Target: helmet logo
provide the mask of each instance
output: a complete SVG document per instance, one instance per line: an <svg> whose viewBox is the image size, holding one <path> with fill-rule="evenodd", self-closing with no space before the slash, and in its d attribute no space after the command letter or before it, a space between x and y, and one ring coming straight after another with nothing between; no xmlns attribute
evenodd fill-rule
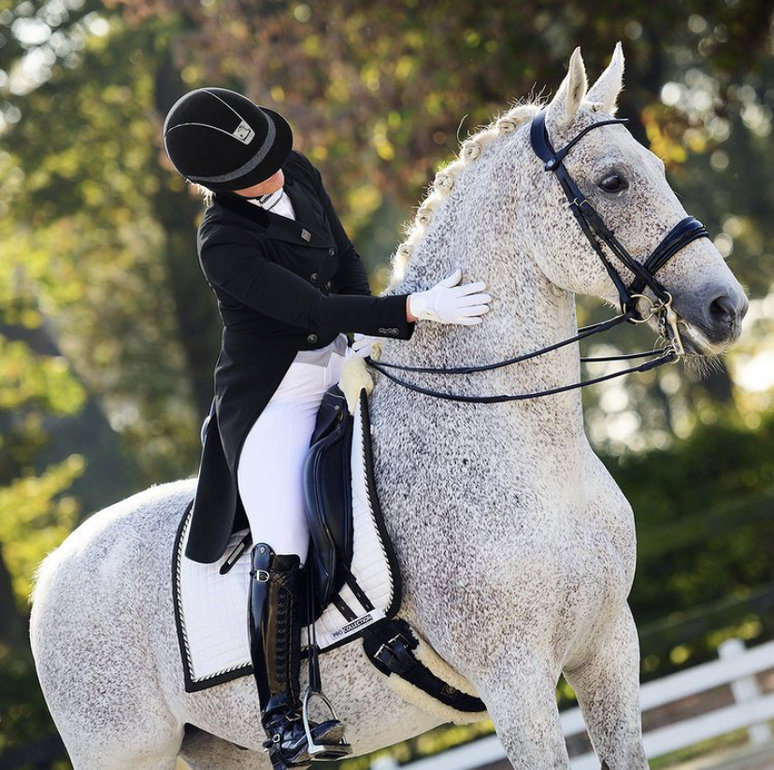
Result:
<svg viewBox="0 0 774 770"><path fill-rule="evenodd" d="M255 135L254 131L245 120L242 120L235 130L233 131L232 135L241 142L246 145L250 144Z"/></svg>

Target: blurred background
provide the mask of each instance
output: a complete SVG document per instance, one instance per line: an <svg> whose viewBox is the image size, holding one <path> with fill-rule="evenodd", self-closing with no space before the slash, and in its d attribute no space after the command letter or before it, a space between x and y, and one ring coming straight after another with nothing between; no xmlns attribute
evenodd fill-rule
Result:
<svg viewBox="0 0 774 770"><path fill-rule="evenodd" d="M390 257L437 167L453 158L460 140L517 100L557 89L574 46L581 45L591 80L602 71L618 39L624 43L627 76L618 114L631 119L630 130L666 162L670 179L689 212L704 222L752 300L742 339L725 358L702 370L679 364L585 392L586 432L635 507L639 542L639 565L631 602L641 637L644 681L711 659L720 643L734 636L753 646L774 638L774 336L774 155L772 144L774 93L774 22L771 0L613 0L601 5L572 0L481 3L468 0L318 0L309 3L268 0L0 0L0 768L69 768L36 683L27 641L28 596L36 564L90 513L143 488L196 473L200 423L208 409L220 328L213 299L198 269L194 234L202 203L171 169L160 144L164 113L188 89L210 84L233 88L286 115L295 130L296 146L318 165L339 213L368 266L374 291L386 285ZM435 732L394 749L403 762L491 730L486 724ZM614 332L596 351L648 349L653 341L647 331L629 328ZM581 323L607 315L593 300L578 306ZM369 760L350 760L351 769L369 767Z"/></svg>

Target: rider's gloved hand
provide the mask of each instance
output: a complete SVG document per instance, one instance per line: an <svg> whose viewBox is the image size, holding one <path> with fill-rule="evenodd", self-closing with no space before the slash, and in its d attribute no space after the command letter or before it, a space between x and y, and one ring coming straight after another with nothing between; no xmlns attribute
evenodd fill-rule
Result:
<svg viewBox="0 0 774 770"><path fill-rule="evenodd" d="M372 357L377 361L381 353L381 344L377 338L359 333L355 333L353 342L351 348L354 353L363 358Z"/></svg>
<svg viewBox="0 0 774 770"><path fill-rule="evenodd" d="M454 273L440 282L430 290L411 294L408 303L409 314L419 319L448 324L473 325L482 323L481 316L489 310L488 303L492 300L488 294L482 293L485 285L482 281L460 285L461 272L458 268Z"/></svg>

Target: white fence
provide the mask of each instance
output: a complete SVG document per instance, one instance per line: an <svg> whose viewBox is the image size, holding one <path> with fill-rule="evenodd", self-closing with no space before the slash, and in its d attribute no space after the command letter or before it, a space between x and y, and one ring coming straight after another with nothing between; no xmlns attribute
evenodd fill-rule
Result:
<svg viewBox="0 0 774 770"><path fill-rule="evenodd" d="M740 728L747 728L751 743L761 744L772 740L767 721L774 719L774 694L762 695L755 679L755 674L774 668L774 641L747 651L739 639L731 639L719 647L720 659L645 684L641 689L641 708L643 712L729 684L736 703L647 732L643 736L646 755L651 759ZM432 757L401 766L401 770L472 770L505 759L504 749L496 736L491 736ZM566 738L585 732L585 726L578 707L561 713L561 725ZM571 770L599 770L599 760L592 753L572 758ZM399 765L391 758L380 758L373 763L372 770L394 770Z"/></svg>

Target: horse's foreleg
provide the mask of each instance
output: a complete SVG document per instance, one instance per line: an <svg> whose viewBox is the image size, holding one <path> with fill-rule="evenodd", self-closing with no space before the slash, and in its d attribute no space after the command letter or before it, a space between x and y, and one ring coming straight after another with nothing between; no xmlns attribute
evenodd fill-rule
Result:
<svg viewBox="0 0 774 770"><path fill-rule="evenodd" d="M558 675L551 672L549 667L535 657L533 651L515 650L502 657L497 666L486 674L482 681L477 682L479 692L486 703L489 714L510 761L516 770L534 770L538 768L549 770L563 770L569 767L569 761L556 704L555 693Z"/></svg>
<svg viewBox="0 0 774 770"><path fill-rule="evenodd" d="M635 626L629 607L625 605L603 643L589 658L578 666L563 673L575 691L596 753L602 763L611 770L641 770L649 767L642 744L641 723L639 707L639 645Z"/></svg>

